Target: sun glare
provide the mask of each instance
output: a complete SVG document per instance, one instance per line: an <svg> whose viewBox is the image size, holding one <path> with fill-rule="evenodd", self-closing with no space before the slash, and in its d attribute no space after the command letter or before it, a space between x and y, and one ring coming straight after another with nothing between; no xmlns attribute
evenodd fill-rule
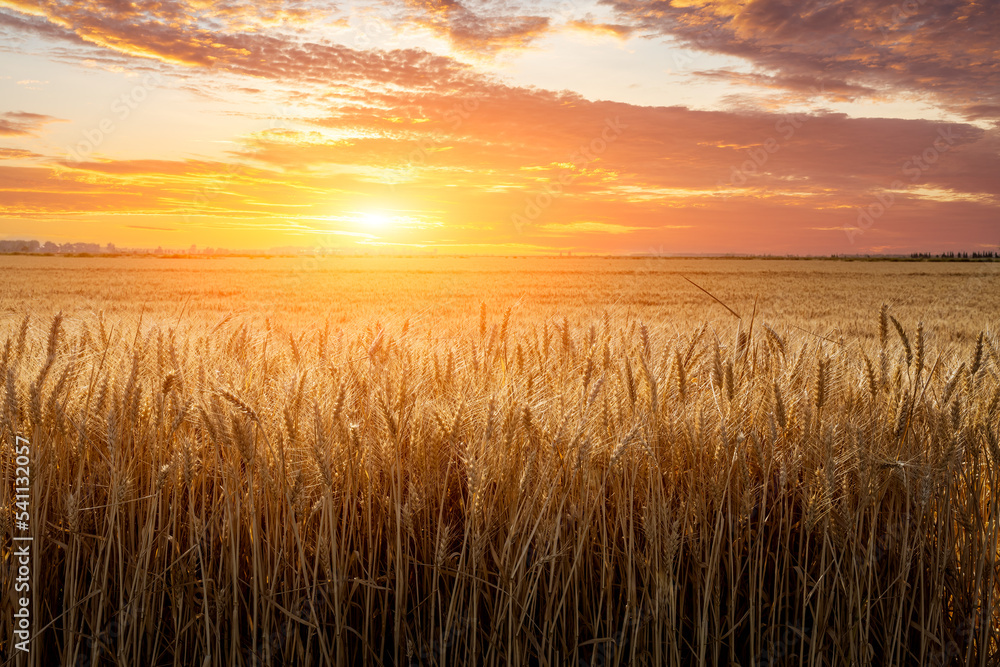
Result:
<svg viewBox="0 0 1000 667"><path fill-rule="evenodd" d="M386 214L378 212L365 212L359 215L359 221L362 226L371 231L384 231L392 226L393 218Z"/></svg>

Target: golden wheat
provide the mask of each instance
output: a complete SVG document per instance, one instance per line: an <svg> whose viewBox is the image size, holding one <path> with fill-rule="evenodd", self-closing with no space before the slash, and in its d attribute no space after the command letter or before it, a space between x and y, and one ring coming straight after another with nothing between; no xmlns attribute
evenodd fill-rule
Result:
<svg viewBox="0 0 1000 667"><path fill-rule="evenodd" d="M917 326L915 358L904 323L885 308L866 336L830 338L752 321L677 330L674 326L606 312L598 320L518 321L516 311L481 303L475 323L444 338L408 319L286 332L237 319L180 329L178 320L129 322L90 317L24 318L8 332L0 367L5 383L1 508L11 508L15 433L33 442L35 550L36 664L226 665L275 664L687 665L692 664L994 665L1000 655L998 520L1000 516L1000 384L993 335L981 333L972 355L927 346L923 324ZM12 581L14 562L5 551L2 586ZM11 646L10 624L1 625L0 646ZM938 360L923 373L925 354Z"/></svg>

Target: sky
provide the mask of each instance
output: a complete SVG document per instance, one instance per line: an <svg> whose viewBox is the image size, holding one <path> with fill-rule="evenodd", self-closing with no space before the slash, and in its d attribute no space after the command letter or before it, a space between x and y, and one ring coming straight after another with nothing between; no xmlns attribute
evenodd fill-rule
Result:
<svg viewBox="0 0 1000 667"><path fill-rule="evenodd" d="M476 253L847 254L996 250L1000 247L1000 2L989 0L558 0L416 0L363 2L163 0L154 1L0 0L0 238L114 243L120 247L223 247L229 249L310 246L336 251Z"/></svg>

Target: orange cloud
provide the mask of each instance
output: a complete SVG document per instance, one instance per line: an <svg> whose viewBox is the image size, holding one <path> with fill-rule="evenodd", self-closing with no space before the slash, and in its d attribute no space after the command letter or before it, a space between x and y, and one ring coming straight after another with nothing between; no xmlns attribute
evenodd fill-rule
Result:
<svg viewBox="0 0 1000 667"><path fill-rule="evenodd" d="M893 211L866 229L861 242L879 241L908 229L926 239L980 238L993 228L1000 187L993 175L1000 169L997 137L975 126L892 119L853 119L841 114L779 115L644 107L486 84L462 116L455 111L453 97L432 94L399 96L393 108L399 119L426 118L423 123L395 122L377 110L347 109L343 115L313 120L316 130L284 129L253 134L232 155L232 162L149 160L110 160L0 169L1 200L8 215L124 214L149 216L219 229L266 229L307 239L322 232L352 234L351 212L386 209L424 222L394 230L390 242L419 245L509 244L588 251L639 251L668 242L675 251L840 251L860 251L844 231L857 226L858 211L885 196L893 197ZM538 215L520 229L511 221L526 209L526 201L539 206ZM620 126L622 132L609 143L608 123ZM914 160L934 159L934 168L921 169ZM553 189L568 174L568 186Z"/></svg>
<svg viewBox="0 0 1000 667"><path fill-rule="evenodd" d="M36 135L39 130L49 123L63 121L61 119L41 114L20 111L0 113L0 136L29 136Z"/></svg>
<svg viewBox="0 0 1000 667"><path fill-rule="evenodd" d="M932 94L942 103L957 109L976 103L980 114L986 112L997 118L995 106L1000 102L1000 62L997 58L997 36L1000 32L1000 15L992 3L885 0L807 0L791 3L784 0L755 0L745 3L710 0L680 3L648 2L641 0L607 0L624 22L649 34L672 36L690 48L744 58L774 74L770 81L801 93L803 84L845 88L851 94L888 90Z"/></svg>
<svg viewBox="0 0 1000 667"><path fill-rule="evenodd" d="M0 147L0 160L9 160L22 159L39 158L43 157L42 155L31 151L22 149L6 148Z"/></svg>
<svg viewBox="0 0 1000 667"><path fill-rule="evenodd" d="M448 37L458 48L469 51L493 51L512 48L524 47L549 30L551 20L545 16L525 14L499 3L490 8L490 3L480 3L476 11L470 10L466 3L455 0L407 0L406 4L415 11L408 19L421 26Z"/></svg>
<svg viewBox="0 0 1000 667"><path fill-rule="evenodd" d="M318 38L306 28L315 20L312 3L216 3L174 0L152 4L1 0L0 30L36 35L54 44L53 59L78 66L81 60L126 71L153 67L173 74L178 87L217 102L285 94L297 111L276 128L220 138L236 144L210 159L162 159L156 155L72 162L20 148L0 149L0 204L5 216L50 225L100 221L104 229L170 230L201 245L225 235L307 245L322 235L335 235L346 243L386 243L441 247L524 248L641 253L664 245L669 252L861 252L865 249L980 241L993 237L1000 198L1000 134L972 124L848 116L824 111L787 115L737 108L713 111L590 100L578 94L508 84L459 59L414 48L390 50L352 48ZM703 70L696 77L773 90L791 100L857 100L903 91L931 91L975 119L997 117L990 57L978 28L969 28L969 42L945 49L957 58L978 49L984 57L959 71L930 50L957 30L932 19L948 13L938 6L918 27L908 16L882 31L864 22L892 13L888 5L831 3L789 6L765 0L738 7L720 2L655 3L613 2L621 22L566 21L509 3L415 1L391 6L389 16L403 26L418 24L447 37L458 50L492 53L529 44L555 24L624 37L636 34L671 35L698 49L748 58L760 71ZM0 134L27 141L56 118L23 112L0 114ZM402 222L389 231L358 229L365 215ZM252 106L225 112L250 117L264 113ZM891 206L867 223L859 212L874 211ZM913 39L900 40L905 23Z"/></svg>
<svg viewBox="0 0 1000 667"><path fill-rule="evenodd" d="M572 20L567 23L568 28L585 32L614 36L620 39L626 39L636 32L636 28L625 24L597 23L587 20Z"/></svg>
<svg viewBox="0 0 1000 667"><path fill-rule="evenodd" d="M11 8L24 14L0 13L0 27L61 39L80 45L92 45L124 56L156 60L162 63L202 69L215 68L251 76L328 85L331 81L360 81L383 85L432 86L442 89L460 86L469 75L468 68L453 59L414 49L390 51L360 50L341 45L303 40L281 33L215 30L201 26L218 21L218 10L213 3L190 5L181 2L166 2L149 5L121 3L111 5L50 1L26 6L19 4Z"/></svg>

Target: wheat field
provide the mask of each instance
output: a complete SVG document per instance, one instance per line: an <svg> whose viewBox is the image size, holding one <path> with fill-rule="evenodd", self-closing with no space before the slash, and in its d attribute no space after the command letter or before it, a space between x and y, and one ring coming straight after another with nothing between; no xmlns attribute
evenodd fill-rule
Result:
<svg viewBox="0 0 1000 667"><path fill-rule="evenodd" d="M35 665L764 665L994 665L1000 661L1000 359L993 274L955 265L811 263L615 265L581 283L554 260L524 289L510 276L452 275L353 276L355 290L321 289L322 270L279 290L255 268L168 263L107 269L99 260L37 265L14 258L0 305L2 569L5 596L17 569L11 551L15 435L32 442ZM0 646L10 663L11 629L2 624ZM681 272L726 305L680 280L658 291ZM387 283L396 300L362 288Z"/></svg>

